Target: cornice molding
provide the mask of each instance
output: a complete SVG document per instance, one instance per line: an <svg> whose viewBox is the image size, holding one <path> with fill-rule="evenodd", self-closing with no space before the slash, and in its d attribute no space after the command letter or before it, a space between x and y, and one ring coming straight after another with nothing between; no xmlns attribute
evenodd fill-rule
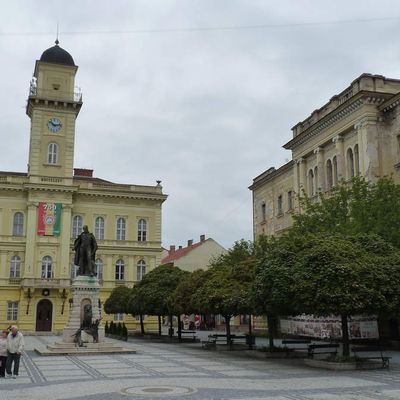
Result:
<svg viewBox="0 0 400 400"><path fill-rule="evenodd" d="M368 92L363 91L348 100L330 113L285 144L283 148L292 150L296 147L308 141L320 133L346 117L360 108L364 105L369 105L373 104L378 105L384 103L387 99L389 95L384 93Z"/></svg>

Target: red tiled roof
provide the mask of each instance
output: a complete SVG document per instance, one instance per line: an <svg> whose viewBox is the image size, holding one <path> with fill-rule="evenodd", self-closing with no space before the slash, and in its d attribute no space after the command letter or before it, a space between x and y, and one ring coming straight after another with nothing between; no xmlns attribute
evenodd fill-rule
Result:
<svg viewBox="0 0 400 400"><path fill-rule="evenodd" d="M162 259L162 264L166 264L167 263L172 262L186 255L196 248L205 243L207 241L201 241L188 246L171 252L171 250L168 251L169 255Z"/></svg>

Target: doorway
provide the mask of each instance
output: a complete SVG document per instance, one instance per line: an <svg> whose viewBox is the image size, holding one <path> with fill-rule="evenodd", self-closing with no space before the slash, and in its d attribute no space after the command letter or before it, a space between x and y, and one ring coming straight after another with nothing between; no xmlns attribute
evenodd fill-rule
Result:
<svg viewBox="0 0 400 400"><path fill-rule="evenodd" d="M38 302L37 306L36 319L36 331L51 331L52 329L52 315L53 307L51 301L50 301L46 299L43 299Z"/></svg>

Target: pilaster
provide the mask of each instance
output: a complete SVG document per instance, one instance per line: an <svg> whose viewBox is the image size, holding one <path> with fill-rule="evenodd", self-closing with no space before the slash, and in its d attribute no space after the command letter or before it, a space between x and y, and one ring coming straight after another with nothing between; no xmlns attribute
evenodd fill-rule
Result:
<svg viewBox="0 0 400 400"><path fill-rule="evenodd" d="M27 206L28 210L27 215L26 238L25 266L24 271L24 278L34 278L35 264L36 233L37 211L38 203L32 202L28 202Z"/></svg>

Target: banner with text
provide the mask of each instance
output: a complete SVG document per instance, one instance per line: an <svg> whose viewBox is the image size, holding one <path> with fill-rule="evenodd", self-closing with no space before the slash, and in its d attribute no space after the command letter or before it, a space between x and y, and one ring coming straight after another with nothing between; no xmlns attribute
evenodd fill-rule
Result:
<svg viewBox="0 0 400 400"><path fill-rule="evenodd" d="M38 235L43 236L60 236L61 219L61 215L62 203L54 203L40 202L38 208L38 227L37 231Z"/></svg>
<svg viewBox="0 0 400 400"><path fill-rule="evenodd" d="M280 320L280 325L281 333L325 339L334 339L342 337L341 322L340 317L333 316L327 317L318 317L311 315L300 315L295 317L287 317ZM348 318L349 334L351 339L372 339L379 338L378 326L376 316L353 316Z"/></svg>

